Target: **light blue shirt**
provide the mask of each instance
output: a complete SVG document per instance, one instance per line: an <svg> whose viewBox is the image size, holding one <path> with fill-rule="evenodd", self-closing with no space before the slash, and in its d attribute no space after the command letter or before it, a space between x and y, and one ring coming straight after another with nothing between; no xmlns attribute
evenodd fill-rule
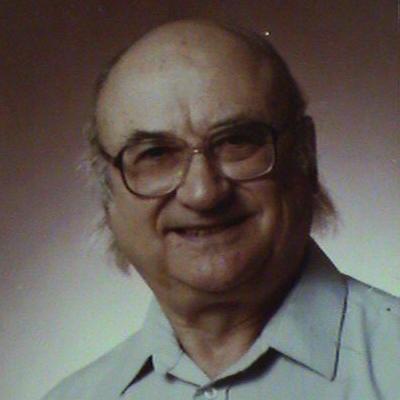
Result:
<svg viewBox="0 0 400 400"><path fill-rule="evenodd" d="M248 400L400 400L400 300L339 273L318 246L312 242L307 266L303 274L276 313L269 321L255 342L244 356L216 379L210 380L183 351L177 342L171 327L155 301L151 305L143 328L107 354L65 380L46 396L44 400L179 400L189 399Z"/></svg>

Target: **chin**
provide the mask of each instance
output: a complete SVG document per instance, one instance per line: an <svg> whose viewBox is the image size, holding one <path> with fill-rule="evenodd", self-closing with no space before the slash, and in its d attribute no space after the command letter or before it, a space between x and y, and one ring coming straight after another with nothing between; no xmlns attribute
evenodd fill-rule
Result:
<svg viewBox="0 0 400 400"><path fill-rule="evenodd" d="M267 249L271 247L264 243L250 248L240 247L236 247L212 254L199 254L198 256L186 257L182 256L175 260L167 266L169 275L175 280L193 289L210 293L223 293L247 285L251 285L255 276L263 275L265 268L269 263L268 259L271 253ZM255 251L257 246L259 251Z"/></svg>

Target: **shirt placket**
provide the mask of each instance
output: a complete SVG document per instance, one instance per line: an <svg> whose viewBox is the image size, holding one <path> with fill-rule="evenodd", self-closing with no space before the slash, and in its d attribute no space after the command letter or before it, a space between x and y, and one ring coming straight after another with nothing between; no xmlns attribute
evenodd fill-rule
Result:
<svg viewBox="0 0 400 400"><path fill-rule="evenodd" d="M219 388L212 386L208 386L206 387L198 388L195 393L193 397L194 400L229 400L229 396L227 388Z"/></svg>

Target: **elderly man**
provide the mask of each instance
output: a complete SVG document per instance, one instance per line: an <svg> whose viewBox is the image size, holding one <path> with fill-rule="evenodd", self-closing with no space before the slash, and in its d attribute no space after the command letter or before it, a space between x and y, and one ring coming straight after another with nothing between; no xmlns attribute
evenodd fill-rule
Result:
<svg viewBox="0 0 400 400"><path fill-rule="evenodd" d="M104 200L107 221L120 254L139 271L155 295L143 329L94 363L65 380L48 395L47 400L182 399L313 399L394 400L400 398L400 308L398 300L340 274L309 236L312 224L333 209L320 187L317 176L314 133L311 119L305 115L305 105L300 92L283 60L264 39L256 35L202 21L179 21L161 27L147 34L117 59L99 86L91 141L95 154L94 163L102 175L108 191Z"/></svg>

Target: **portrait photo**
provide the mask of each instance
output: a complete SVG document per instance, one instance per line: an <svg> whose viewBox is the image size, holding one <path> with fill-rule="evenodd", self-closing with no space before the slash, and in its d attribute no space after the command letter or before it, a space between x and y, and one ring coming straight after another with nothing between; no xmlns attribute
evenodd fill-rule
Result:
<svg viewBox="0 0 400 400"><path fill-rule="evenodd" d="M249 400L400 400L400 149L398 5L396 1L255 0L81 1L24 0L0 4L1 59L0 68L1 183L0 300L0 399L5 400L155 400L184 399Z"/></svg>

